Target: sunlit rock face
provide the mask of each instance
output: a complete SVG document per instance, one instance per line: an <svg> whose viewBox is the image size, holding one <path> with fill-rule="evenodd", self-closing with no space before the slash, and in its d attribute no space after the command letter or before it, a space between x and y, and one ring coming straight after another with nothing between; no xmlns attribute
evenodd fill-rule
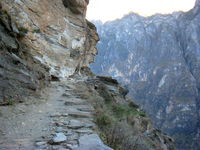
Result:
<svg viewBox="0 0 200 150"><path fill-rule="evenodd" d="M2 81L0 93L1 97L6 100L18 97L24 93L28 86L33 90L37 90L43 82L48 80L52 77L61 78L70 77L75 71L79 71L81 67L85 67L94 60L94 55L96 55L96 42L98 41L98 37L95 26L84 18L87 7L87 2L80 0L75 0L71 1L69 0L67 6L65 0L5 0L1 1L0 20L1 56L0 65L1 73L0 80Z"/></svg>
<svg viewBox="0 0 200 150"><path fill-rule="evenodd" d="M101 40L98 45L99 50L99 54L96 59L96 63L92 65L92 69L97 73L104 74L108 74L118 79L123 83L128 85L130 90L130 96L133 97L136 102L139 103L152 119L155 125L159 128L171 135L176 139L177 146L182 150L196 150L200 149L199 140L199 133L200 83L200 4L198 0L195 7L187 13L177 12L170 15L156 15L148 18L142 17L136 14L130 14L121 19L103 24L100 22L95 22Z"/></svg>
<svg viewBox="0 0 200 150"><path fill-rule="evenodd" d="M77 51L81 56L85 49L84 45L87 39L89 32L87 33L87 27L87 23L83 15L84 11L87 6L85 2L81 0L77 0L69 4L68 8L64 7L62 0L56 1L57 0L49 1L44 0L40 1L28 0L24 1L16 0L6 0L2 2L4 7L8 12L11 15L12 19L16 21L17 27L27 29L27 33L22 42L28 47L30 52L34 53L33 56L37 59L41 61L41 63L46 64L50 67L50 72L55 75L63 77L73 74L75 68L76 68L78 61L71 57L70 58L70 53L75 53L71 51ZM91 47L91 51L87 50L88 55L95 53L95 47ZM70 10L74 10L72 8L79 10L79 12L75 14ZM92 60L86 60L84 63L88 64ZM91 37L97 40L97 37L93 36ZM90 31L89 27L88 31Z"/></svg>

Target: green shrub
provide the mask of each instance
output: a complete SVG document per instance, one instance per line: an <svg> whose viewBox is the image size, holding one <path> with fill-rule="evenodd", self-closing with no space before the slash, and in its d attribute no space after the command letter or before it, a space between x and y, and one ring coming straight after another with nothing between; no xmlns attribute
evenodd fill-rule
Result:
<svg viewBox="0 0 200 150"><path fill-rule="evenodd" d="M105 87L100 87L98 90L98 91L102 97L103 97L106 102L110 102L113 101L113 97L106 89L105 91Z"/></svg>
<svg viewBox="0 0 200 150"><path fill-rule="evenodd" d="M129 107L134 108L139 108L139 106L135 103L132 101L129 102Z"/></svg>
<svg viewBox="0 0 200 150"><path fill-rule="evenodd" d="M21 38L25 37L28 32L28 29L27 29L23 27L18 27L19 32L18 37Z"/></svg>
<svg viewBox="0 0 200 150"><path fill-rule="evenodd" d="M118 104L114 104L112 107L113 112L114 112L117 117L121 117L119 118L126 116L124 117L131 115L138 115L145 116L145 113L142 111L138 111L137 109L124 105Z"/></svg>
<svg viewBox="0 0 200 150"><path fill-rule="evenodd" d="M24 34L28 33L28 29L24 27L18 27L18 30L21 32L26 33Z"/></svg>
<svg viewBox="0 0 200 150"><path fill-rule="evenodd" d="M41 33L41 30L39 29L35 29L31 32L34 33Z"/></svg>
<svg viewBox="0 0 200 150"><path fill-rule="evenodd" d="M104 113L97 115L96 122L99 127L102 127L107 126L112 124L112 120L110 116L108 114Z"/></svg>
<svg viewBox="0 0 200 150"><path fill-rule="evenodd" d="M7 104L10 105L14 105L14 101L10 100L9 100Z"/></svg>

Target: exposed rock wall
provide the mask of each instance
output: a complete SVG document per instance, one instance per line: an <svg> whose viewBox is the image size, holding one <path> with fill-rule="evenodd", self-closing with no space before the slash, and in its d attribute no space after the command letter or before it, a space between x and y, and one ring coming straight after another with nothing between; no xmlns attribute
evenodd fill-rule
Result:
<svg viewBox="0 0 200 150"><path fill-rule="evenodd" d="M16 26L16 24L12 22L10 15L5 10L1 9L0 12L0 39L1 37L0 46L0 84L0 104L5 105L13 103L13 101L22 101L22 98L34 92L45 84L46 84L49 78L48 73L47 73L49 69L45 66L41 64L38 60L34 60L28 51L28 49L25 45L20 42L23 37L24 37L25 31L19 31Z"/></svg>
<svg viewBox="0 0 200 150"><path fill-rule="evenodd" d="M15 99L24 93L30 88L30 91L38 89L45 82L52 78L54 79L67 77L79 71L82 66L87 67L89 63L93 61L93 56L97 54L96 47L96 42L98 41L98 37L95 26L88 22L85 18L85 14L87 7L87 3L82 0L69 1L63 0L53 0L49 1L43 0L39 1L33 0L3 0L1 3L1 44L1 75L0 79L2 82L1 87L1 101L5 101ZM66 2L69 2L65 8Z"/></svg>
<svg viewBox="0 0 200 150"><path fill-rule="evenodd" d="M138 104L140 104L150 116L156 126L173 136L176 140L177 144L180 149L195 150L199 149L199 112L200 78L200 26L199 22L200 18L200 1L198 0L195 7L190 11L185 13L181 12L177 12L170 15L156 15L148 18L142 17L136 14L130 14L119 20L102 24L100 22L96 22L101 41L98 43L99 54L95 63L92 67L95 73L108 74L118 79L123 83L128 85L130 89L130 94Z"/></svg>

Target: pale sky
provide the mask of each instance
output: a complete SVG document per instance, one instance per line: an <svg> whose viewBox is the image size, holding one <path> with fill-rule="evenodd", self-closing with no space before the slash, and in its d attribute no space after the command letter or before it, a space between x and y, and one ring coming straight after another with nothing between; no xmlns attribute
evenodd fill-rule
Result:
<svg viewBox="0 0 200 150"><path fill-rule="evenodd" d="M148 16L152 15L156 13L172 13L172 12L181 10L183 11L187 11L194 7L195 1L196 0L90 0L90 4L88 5L87 18L90 20L100 20L104 22L107 21L112 20L123 17L125 13L126 15L130 12L134 12L139 13L139 14L144 16Z"/></svg>

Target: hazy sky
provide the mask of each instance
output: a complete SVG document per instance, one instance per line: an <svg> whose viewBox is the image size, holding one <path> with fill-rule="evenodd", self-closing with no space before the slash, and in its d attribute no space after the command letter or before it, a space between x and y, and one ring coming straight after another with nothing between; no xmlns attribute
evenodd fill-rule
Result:
<svg viewBox="0 0 200 150"><path fill-rule="evenodd" d="M113 20L117 18L121 18L124 14L126 14L130 12L136 12L140 14L140 15L147 16L152 15L156 13L171 13L175 11L181 10L186 11L190 9L194 6L195 2L195 0L90 0L90 3L88 7L87 18L90 20L101 20L104 22L109 20Z"/></svg>

